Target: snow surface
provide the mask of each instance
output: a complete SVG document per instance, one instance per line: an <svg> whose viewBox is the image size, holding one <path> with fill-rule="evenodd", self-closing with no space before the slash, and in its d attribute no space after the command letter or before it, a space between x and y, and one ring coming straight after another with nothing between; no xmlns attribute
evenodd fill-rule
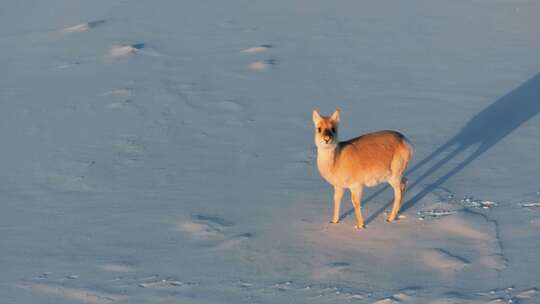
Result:
<svg viewBox="0 0 540 304"><path fill-rule="evenodd" d="M2 143L0 182L0 298L2 303L529 303L539 303L540 273L540 207L540 116L540 1L320 1L185 1L79 0L23 1L3 1L0 13L0 136ZM410 187L400 220L388 225L383 219L392 195L383 185L365 192L363 208L368 228L356 232L347 197L343 204L343 219L339 225L330 225L332 190L316 172L311 113L315 107L328 114L338 106L342 112L341 137L345 139L374 130L395 129L407 135L416 149L409 175Z"/></svg>

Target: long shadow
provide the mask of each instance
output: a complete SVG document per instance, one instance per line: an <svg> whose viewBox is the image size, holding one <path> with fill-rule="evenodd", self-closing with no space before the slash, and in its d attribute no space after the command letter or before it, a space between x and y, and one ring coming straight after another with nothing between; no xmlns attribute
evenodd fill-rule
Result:
<svg viewBox="0 0 540 304"><path fill-rule="evenodd" d="M460 131L449 140L443 144L409 170L407 174L415 172L442 154L448 154L435 163L424 173L413 181L409 186L409 190L417 186L436 171L456 157L473 146L478 146L466 155L465 159L445 173L435 181L429 184L413 197L404 203L400 212L406 211L430 192L437 188L480 156L517 128L540 112L540 73L497 100L470 119ZM384 207L373 214L365 222L370 222L390 206L393 202L389 202ZM363 200L364 205L389 187L385 186ZM350 209L341 216L341 220L352 213L354 209Z"/></svg>

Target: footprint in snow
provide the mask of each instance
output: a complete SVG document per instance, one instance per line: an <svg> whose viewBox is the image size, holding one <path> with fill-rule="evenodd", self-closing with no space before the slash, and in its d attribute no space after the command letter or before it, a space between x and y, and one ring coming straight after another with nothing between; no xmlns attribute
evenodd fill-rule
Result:
<svg viewBox="0 0 540 304"><path fill-rule="evenodd" d="M181 222L176 225L176 230L185 234L196 240L203 241L218 241L214 248L221 249L228 249L233 248L249 240L253 237L253 233L245 233L237 234L230 236L229 230L235 225L231 222L217 216L213 216L197 214L197 215L192 216L191 220Z"/></svg>
<svg viewBox="0 0 540 304"><path fill-rule="evenodd" d="M438 297L431 292L427 292L421 288L417 290L404 290L389 296L382 297L371 304L386 304L403 303L407 304L426 303L438 303L442 304L459 303L489 303L493 304L524 303L537 303L538 293L537 288L530 288L522 290L518 290L512 287L504 288L491 290L487 292L478 292L470 294L463 294L456 292L443 293Z"/></svg>
<svg viewBox="0 0 540 304"><path fill-rule="evenodd" d="M536 201L526 201L518 204L525 209L529 211L531 211L540 210L540 202Z"/></svg>
<svg viewBox="0 0 540 304"><path fill-rule="evenodd" d="M69 27L63 29L62 32L67 33L82 32L95 28L104 24L106 20L94 20L96 21L92 21L84 23L79 24Z"/></svg>
<svg viewBox="0 0 540 304"><path fill-rule="evenodd" d="M197 285L196 283L192 282L185 282L178 280L174 278L159 278L159 276L156 276L156 279L146 280L137 284L138 287L145 288L149 288L153 289L164 290L182 287L189 286Z"/></svg>
<svg viewBox="0 0 540 304"><path fill-rule="evenodd" d="M210 223L211 224L218 225L224 227L228 227L233 226L233 223L229 221L219 217L215 216L204 215L200 214L192 215L192 219L197 221Z"/></svg>
<svg viewBox="0 0 540 304"><path fill-rule="evenodd" d="M444 217L457 214L457 212L460 210L452 204L447 202L436 202L425 205L422 209L417 212L417 218L420 220L433 220L440 219Z"/></svg>
<svg viewBox="0 0 540 304"><path fill-rule="evenodd" d="M398 293L388 297L384 298L376 301L371 304L388 304L407 303L415 303L413 298L410 296L404 293Z"/></svg>
<svg viewBox="0 0 540 304"><path fill-rule="evenodd" d="M112 47L109 51L108 56L111 57L123 57L129 55L135 54L141 50L145 47L145 43L135 43L137 44L125 45L120 45Z"/></svg>
<svg viewBox="0 0 540 304"><path fill-rule="evenodd" d="M276 64L278 62L274 59L268 59L270 60L260 61L256 61L248 65L248 68L254 71L262 71L267 70L272 66Z"/></svg>
<svg viewBox="0 0 540 304"><path fill-rule="evenodd" d="M460 202L460 204L467 208L484 209L490 209L498 206L499 204L496 202L488 200L483 200L475 199L472 197L464 197Z"/></svg>
<svg viewBox="0 0 540 304"><path fill-rule="evenodd" d="M154 49L149 47L144 43L134 43L136 44L125 45L121 45L113 46L109 51L106 57L113 58L119 58L137 54L141 54L155 57L164 55Z"/></svg>
<svg viewBox="0 0 540 304"><path fill-rule="evenodd" d="M263 71L268 69L272 66L276 64L278 62L274 59L269 59L265 60L261 60L253 62L247 66L249 69L255 71ZM268 51L271 47L272 49L272 45L268 44L265 44L245 49L240 52L247 54L251 54L262 53Z"/></svg>
<svg viewBox="0 0 540 304"><path fill-rule="evenodd" d="M234 224L224 219L217 217L213 216L201 215L193 215L191 220L182 222L176 225L176 230L187 234L195 239L201 240L216 239L225 237L225 230Z"/></svg>
<svg viewBox="0 0 540 304"><path fill-rule="evenodd" d="M272 48L272 45L268 44L263 44L261 45L249 48L240 51L243 53L251 54L258 53L266 52L268 49Z"/></svg>

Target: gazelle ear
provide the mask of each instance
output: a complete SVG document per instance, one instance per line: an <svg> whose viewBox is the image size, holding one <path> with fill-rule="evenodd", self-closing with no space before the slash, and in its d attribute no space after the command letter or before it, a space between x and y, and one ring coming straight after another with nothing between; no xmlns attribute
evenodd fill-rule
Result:
<svg viewBox="0 0 540 304"><path fill-rule="evenodd" d="M333 122L338 123L340 122L340 114L339 109L335 109L337 110L332 114L330 118Z"/></svg>
<svg viewBox="0 0 540 304"><path fill-rule="evenodd" d="M321 116L318 111L319 110L313 110L313 114L312 118L315 125L321 120Z"/></svg>

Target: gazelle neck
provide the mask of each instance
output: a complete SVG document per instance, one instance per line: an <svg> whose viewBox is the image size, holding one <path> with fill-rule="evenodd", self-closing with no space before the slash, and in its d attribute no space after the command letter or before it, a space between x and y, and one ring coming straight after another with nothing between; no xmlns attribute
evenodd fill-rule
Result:
<svg viewBox="0 0 540 304"><path fill-rule="evenodd" d="M335 145L330 145L322 147L317 146L317 165L321 173L326 172L330 172L334 166L337 156L338 152L338 144L333 144Z"/></svg>

